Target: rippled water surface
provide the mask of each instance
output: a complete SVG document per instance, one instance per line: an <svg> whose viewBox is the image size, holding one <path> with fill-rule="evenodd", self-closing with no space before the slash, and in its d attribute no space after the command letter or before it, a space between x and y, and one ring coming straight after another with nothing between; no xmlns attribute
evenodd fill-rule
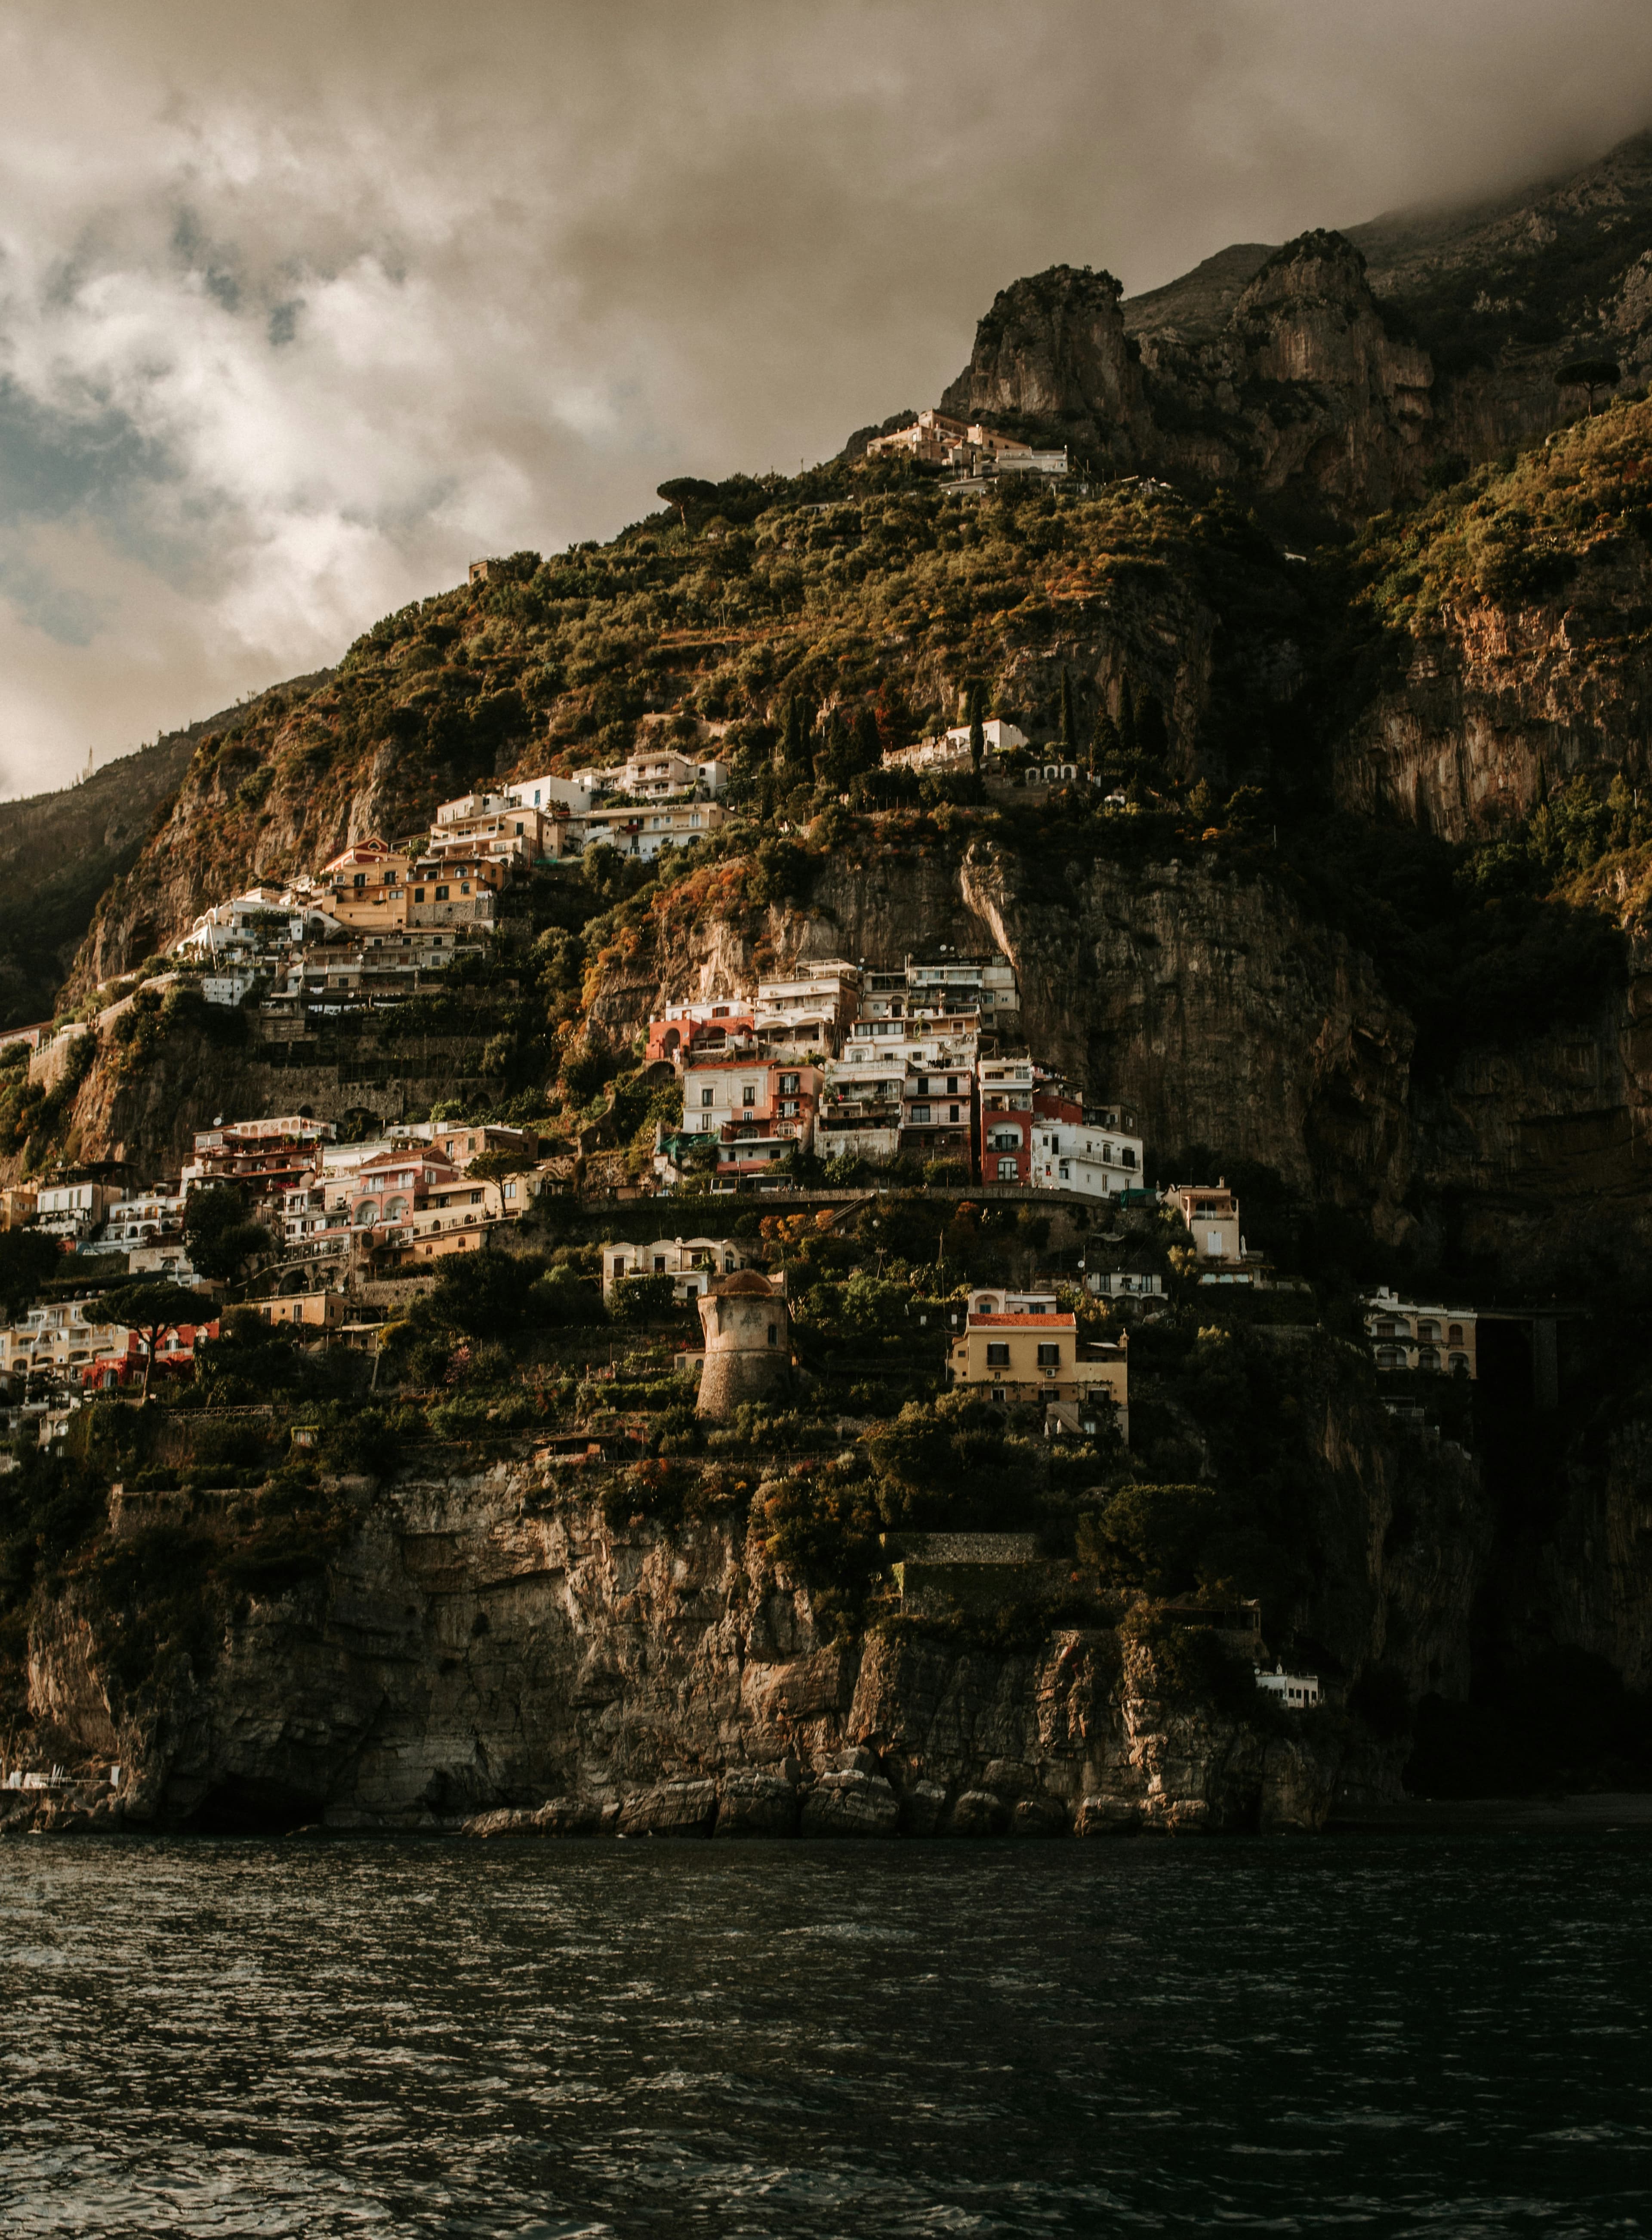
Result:
<svg viewBox="0 0 1652 2240"><path fill-rule="evenodd" d="M0 2231L289 2235L1065 2235L1236 2227L1289 2232L1624 2234L1652 2230L1652 1843L1637 1837L1497 1835L1197 1845L543 1845L17 1841L0 1847Z"/></svg>

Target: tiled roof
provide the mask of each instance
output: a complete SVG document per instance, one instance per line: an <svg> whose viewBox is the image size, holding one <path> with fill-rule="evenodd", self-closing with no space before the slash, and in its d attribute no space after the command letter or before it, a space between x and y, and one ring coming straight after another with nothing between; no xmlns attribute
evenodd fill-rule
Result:
<svg viewBox="0 0 1652 2240"><path fill-rule="evenodd" d="M971 1313L968 1317L969 1328L1023 1327L1072 1330L1076 1328L1076 1317L1070 1312L1060 1313Z"/></svg>

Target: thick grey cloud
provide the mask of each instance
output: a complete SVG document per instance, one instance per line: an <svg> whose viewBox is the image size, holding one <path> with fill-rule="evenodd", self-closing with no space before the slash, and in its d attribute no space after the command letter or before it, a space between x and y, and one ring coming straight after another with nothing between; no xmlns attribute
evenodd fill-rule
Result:
<svg viewBox="0 0 1652 2240"><path fill-rule="evenodd" d="M603 534L647 508L663 476L792 465L834 449L852 425L931 398L966 358L975 318L1007 280L1061 259L1109 266L1132 291L1158 283L1220 246L1498 187L1594 152L1652 117L1652 14L1642 1L1370 0L1360 10L1301 0L703 1L703 4L307 5L34 5L22 0L0 28L0 790L30 790L272 679L323 662L381 611L455 579L472 555Z"/></svg>

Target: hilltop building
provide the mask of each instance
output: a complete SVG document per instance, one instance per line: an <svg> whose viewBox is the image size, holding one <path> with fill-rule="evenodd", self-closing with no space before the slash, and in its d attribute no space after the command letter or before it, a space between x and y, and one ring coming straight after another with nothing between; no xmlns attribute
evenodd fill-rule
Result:
<svg viewBox="0 0 1652 2240"><path fill-rule="evenodd" d="M867 446L867 457L908 457L917 463L950 468L966 477L983 479L998 473L1022 471L1064 476L1068 466L1067 451L1037 451L1023 441L977 423L970 423L934 408L926 408L910 424L870 441Z"/></svg>

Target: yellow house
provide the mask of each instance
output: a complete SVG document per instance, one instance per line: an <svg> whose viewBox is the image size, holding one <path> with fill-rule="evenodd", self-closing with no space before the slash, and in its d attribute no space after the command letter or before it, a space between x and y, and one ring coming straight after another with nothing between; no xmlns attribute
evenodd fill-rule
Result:
<svg viewBox="0 0 1652 2240"><path fill-rule="evenodd" d="M1199 1266L1242 1266L1244 1256L1238 1200L1222 1179L1216 1185L1171 1184L1162 1195L1162 1202L1174 1209L1186 1223Z"/></svg>
<svg viewBox="0 0 1652 2240"><path fill-rule="evenodd" d="M1124 1347L1082 1342L1072 1313L969 1313L964 1330L950 1348L948 1384L1006 1403L1055 1404L1096 1405L1105 1397L1114 1403L1120 1434L1128 1441L1128 1370Z"/></svg>
<svg viewBox="0 0 1652 2240"><path fill-rule="evenodd" d="M328 890L327 908L340 923L353 931L400 931L408 923L408 892L409 856L375 837L349 847L323 867L319 882Z"/></svg>
<svg viewBox="0 0 1652 2240"><path fill-rule="evenodd" d="M319 1290L308 1293L248 1301L272 1323L308 1330L331 1330L344 1323L350 1303L343 1293L331 1290Z"/></svg>

